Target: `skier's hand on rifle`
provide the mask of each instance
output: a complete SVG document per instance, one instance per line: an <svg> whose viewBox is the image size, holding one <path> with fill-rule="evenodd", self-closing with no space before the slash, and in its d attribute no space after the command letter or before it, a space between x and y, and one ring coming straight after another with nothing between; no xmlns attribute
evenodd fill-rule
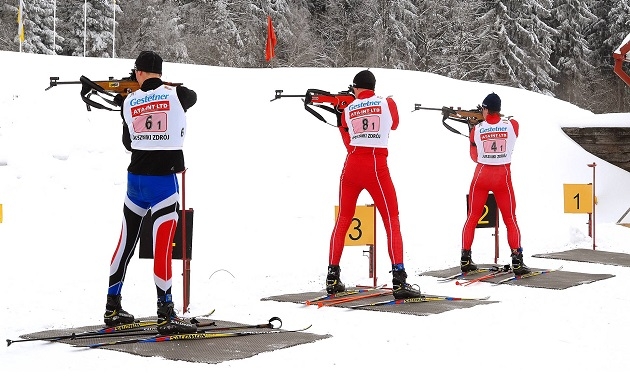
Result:
<svg viewBox="0 0 630 390"><path fill-rule="evenodd" d="M342 119L343 111L341 111L337 110L336 113L337 123L337 127L340 127L342 124Z"/></svg>
<svg viewBox="0 0 630 390"><path fill-rule="evenodd" d="M115 95L115 96L113 100L118 107L122 107L125 97L120 94Z"/></svg>

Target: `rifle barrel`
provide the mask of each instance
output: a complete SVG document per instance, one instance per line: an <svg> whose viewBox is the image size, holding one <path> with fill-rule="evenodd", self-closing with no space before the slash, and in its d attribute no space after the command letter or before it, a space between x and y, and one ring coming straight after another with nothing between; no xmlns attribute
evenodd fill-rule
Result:
<svg viewBox="0 0 630 390"><path fill-rule="evenodd" d="M48 87L44 90L48 90L55 86L63 84L78 84L82 83L79 81L59 81L59 77L50 77L50 83Z"/></svg>
<svg viewBox="0 0 630 390"><path fill-rule="evenodd" d="M273 101L284 97L299 97L303 98L306 96L304 95L284 95L282 94L283 90L275 90L275 94L274 98L269 101Z"/></svg>
<svg viewBox="0 0 630 390"><path fill-rule="evenodd" d="M444 110L442 108L438 108L422 107L421 104L417 104L416 102L414 111L423 109L424 110L435 110L440 111Z"/></svg>

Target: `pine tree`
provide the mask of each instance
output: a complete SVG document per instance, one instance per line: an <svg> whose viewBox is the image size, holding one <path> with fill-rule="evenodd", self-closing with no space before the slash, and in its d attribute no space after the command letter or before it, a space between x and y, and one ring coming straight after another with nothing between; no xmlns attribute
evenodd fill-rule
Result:
<svg viewBox="0 0 630 390"><path fill-rule="evenodd" d="M610 9L607 16L608 24L609 37L603 41L607 49L616 49L621 43L630 33L630 0L616 0Z"/></svg>
<svg viewBox="0 0 630 390"><path fill-rule="evenodd" d="M24 28L24 40L22 43L22 51L27 53L48 54L54 54L56 50L60 50L60 46L54 47L53 42L58 43L62 40L55 36L53 15L54 11L54 0L32 0L23 2L22 17ZM17 34L17 23L15 23L14 43L19 46L19 38ZM14 11L16 16L18 11L18 7L8 6L7 8Z"/></svg>
<svg viewBox="0 0 630 390"><path fill-rule="evenodd" d="M184 63L190 62L190 58L184 35L185 25L185 18L184 13L188 5L176 0L147 0L143 1L127 0L117 0L117 4L120 6L121 18L117 19L118 25L117 33L118 43L117 47L118 57L135 59L141 50L153 50L160 54L165 61Z"/></svg>
<svg viewBox="0 0 630 390"><path fill-rule="evenodd" d="M553 43L551 36L556 33L554 29L547 25L544 20L550 11L551 4L549 0L501 0L491 2L492 6L479 21L481 26L478 33L482 43L476 50L487 67L481 74L481 80L486 82L517 87L533 91L552 95L555 84L552 77L558 70L549 62Z"/></svg>
<svg viewBox="0 0 630 390"><path fill-rule="evenodd" d="M440 2L428 1L421 2L418 9L417 24L413 37L418 51L416 66L410 68L438 74L458 79L474 80L474 73L485 67L474 52L475 48L481 44L481 40L477 35L475 30L476 22L481 15L481 0L445 0Z"/></svg>
<svg viewBox="0 0 630 390"><path fill-rule="evenodd" d="M71 0L66 2L61 7L61 11L65 20L64 32L66 41L63 46L63 53L74 56L99 57L112 57L113 34L113 25L114 21L113 12L113 4L112 0L89 0L85 1Z"/></svg>
<svg viewBox="0 0 630 390"><path fill-rule="evenodd" d="M618 48L630 33L630 1L626 0L616 0L607 15L608 24L610 33L609 38L605 39L602 46L609 51L603 53L612 56L612 52ZM627 112L630 105L630 86L627 85L615 75L613 78L612 85L607 89L617 92L612 94L608 93L608 100L611 97L618 97L608 106L610 111L623 111ZM625 72L629 72L629 66L625 63L623 67ZM605 75L613 75L613 71L609 71Z"/></svg>
<svg viewBox="0 0 630 390"><path fill-rule="evenodd" d="M371 32L374 38L373 50L370 50L374 55L372 62L377 63L379 67L398 69L407 69L409 64L412 64L417 61L417 49L413 37L419 22L418 17L418 8L413 1L405 0L376 0L371 4L372 12L375 16L373 27Z"/></svg>
<svg viewBox="0 0 630 390"><path fill-rule="evenodd" d="M564 0L553 9L554 20L557 24L556 28L558 32L556 45L553 56L553 62L559 70L559 74L556 78L559 84L555 91L559 97L573 103L584 102L585 97L584 93L595 69L591 63L593 54L584 35L591 25L595 23L597 18L590 10L587 3L582 0Z"/></svg>

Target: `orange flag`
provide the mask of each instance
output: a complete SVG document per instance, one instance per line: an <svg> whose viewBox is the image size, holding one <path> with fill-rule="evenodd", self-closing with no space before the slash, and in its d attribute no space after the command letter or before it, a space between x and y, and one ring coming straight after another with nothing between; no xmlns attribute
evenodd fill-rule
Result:
<svg viewBox="0 0 630 390"><path fill-rule="evenodd" d="M275 54L274 50L277 42L275 32L273 27L272 20L270 16L268 16L267 21L268 22L267 29L267 37L266 42L265 55L266 61L269 61L273 58Z"/></svg>

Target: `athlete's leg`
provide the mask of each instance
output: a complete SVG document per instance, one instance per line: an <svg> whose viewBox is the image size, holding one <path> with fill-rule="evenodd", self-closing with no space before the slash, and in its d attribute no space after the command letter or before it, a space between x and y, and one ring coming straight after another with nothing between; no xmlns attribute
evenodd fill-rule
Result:
<svg viewBox="0 0 630 390"><path fill-rule="evenodd" d="M138 206L130 200L127 194L124 202L122 226L118 244L111 261L110 268L108 295L120 295L126 272L128 265L133 254L140 235L140 228L143 218L149 209Z"/></svg>
<svg viewBox="0 0 630 390"><path fill-rule="evenodd" d="M331 236L329 250L329 265L338 266L340 261L344 246L346 234L350 226L355 213L357 199L363 187L359 185L353 176L360 173L360 169L353 169L352 165L356 163L354 159L347 158L340 178L339 193L339 211Z"/></svg>
<svg viewBox="0 0 630 390"><path fill-rule="evenodd" d="M511 249L517 249L521 248L521 236L516 217L516 202L511 177L511 173L509 165L497 167L502 177L496 179L497 185L493 190L498 208L502 216L507 232L507 237L508 243Z"/></svg>
<svg viewBox="0 0 630 390"><path fill-rule="evenodd" d="M153 206L151 210L154 262L154 281L157 289L158 297L165 297L171 294L172 280L172 247L178 220L179 200L179 194L175 193L166 199Z"/></svg>
<svg viewBox="0 0 630 390"><path fill-rule="evenodd" d="M367 189L371 196L383 221L388 243L388 252L392 265L401 264L404 262L403 255L403 243L400 226L399 217L399 211L396 191L387 164L386 157L382 156L375 156L374 160L371 162L373 171L373 179L368 182Z"/></svg>
<svg viewBox="0 0 630 390"><path fill-rule="evenodd" d="M470 185L468 201L468 211L467 218L464 225L462 233L462 249L467 250L471 249L474 238L476 226L483 212L488 195L488 189L484 173L485 166L479 163L476 168Z"/></svg>

